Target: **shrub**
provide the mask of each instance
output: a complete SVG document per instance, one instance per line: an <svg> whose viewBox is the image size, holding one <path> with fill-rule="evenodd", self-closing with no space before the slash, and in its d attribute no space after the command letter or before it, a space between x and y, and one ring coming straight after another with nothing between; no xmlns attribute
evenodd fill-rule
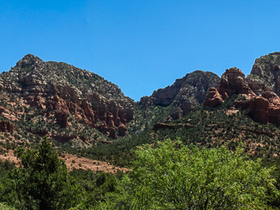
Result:
<svg viewBox="0 0 280 210"><path fill-rule="evenodd" d="M41 142L37 150L32 150L29 149L25 151L24 148L20 148L15 151L16 156L21 160L21 167L13 170L10 175L11 183L10 189L13 189L10 196L7 194L8 199L12 197L14 198L9 200L11 204L15 205L20 209L67 209L77 204L80 196L80 191L74 178L69 175L64 161L58 158L58 155L47 138L45 137Z"/></svg>
<svg viewBox="0 0 280 210"><path fill-rule="evenodd" d="M253 161L242 155L243 151L239 146L234 153L227 150L225 146L215 149L198 148L192 145L188 147L184 146L180 141L174 142L167 140L164 142L158 142L156 147L146 145L138 148L136 152L137 157L132 172L124 177L119 185L118 192L105 203L102 207L117 209L129 208L136 209L263 209L267 207L267 202L271 199L277 196L279 192L274 185L276 181L270 175L274 168L263 168L260 164L260 159Z"/></svg>

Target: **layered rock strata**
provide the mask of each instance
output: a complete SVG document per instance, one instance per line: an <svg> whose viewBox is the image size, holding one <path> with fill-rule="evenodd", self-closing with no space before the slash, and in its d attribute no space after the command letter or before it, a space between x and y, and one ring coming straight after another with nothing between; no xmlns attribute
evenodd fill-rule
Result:
<svg viewBox="0 0 280 210"><path fill-rule="evenodd" d="M235 94L240 94L247 99L244 101L235 101L235 105L249 110L249 115L256 121L263 123L272 123L278 126L280 125L280 99L278 95L265 85L262 86L252 85L251 80L246 80L244 74L239 69L235 68L231 68L225 72L222 76L218 89L210 88L208 93L204 102L204 106L214 107L217 106L223 102L223 100ZM251 87L255 87L252 90Z"/></svg>
<svg viewBox="0 0 280 210"><path fill-rule="evenodd" d="M111 137L116 137L115 132L120 125L124 126L133 119L133 115L134 103L132 99L125 97L119 88L115 85L109 82L97 75L88 71L79 69L71 65L65 63L49 62L44 62L39 58L30 54L21 59L9 72L3 72L0 76L0 91L9 93L25 101L28 105L37 109L42 109L47 116L54 114L56 119L56 123L65 128L71 126L68 121L69 115L72 115L76 120L89 126L97 129Z"/></svg>
<svg viewBox="0 0 280 210"><path fill-rule="evenodd" d="M208 92L207 96L204 102L203 103L204 106L213 107L215 107L220 105L225 102L224 101L221 95L218 90L214 87L211 87Z"/></svg>

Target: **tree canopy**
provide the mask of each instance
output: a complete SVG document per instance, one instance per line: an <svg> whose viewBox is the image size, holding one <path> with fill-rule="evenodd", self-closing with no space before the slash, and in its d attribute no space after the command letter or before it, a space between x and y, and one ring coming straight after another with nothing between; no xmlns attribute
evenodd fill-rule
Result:
<svg viewBox="0 0 280 210"><path fill-rule="evenodd" d="M55 150L47 138L45 137L41 142L37 150L33 150L20 148L15 151L16 156L21 160L21 167L13 170L10 175L13 192L17 192L16 194L10 195L15 197L13 200L18 208L23 209L67 209L75 205L79 200L80 192L74 178L69 175L65 164L63 160L59 159Z"/></svg>
<svg viewBox="0 0 280 210"><path fill-rule="evenodd" d="M179 141L174 142L169 139L163 142L159 142L155 145L146 145L139 147L136 152L137 157L132 172L124 177L119 185L119 191L106 204L108 208L133 209L262 209L267 207L267 203L276 196L278 196L279 192L274 185L276 181L271 176L272 168L263 168L260 164L260 159L256 161L250 160L245 156L243 156L243 150L239 146L235 152L230 151L224 146L217 148L210 149L204 148L200 149L193 145L189 146L185 146Z"/></svg>

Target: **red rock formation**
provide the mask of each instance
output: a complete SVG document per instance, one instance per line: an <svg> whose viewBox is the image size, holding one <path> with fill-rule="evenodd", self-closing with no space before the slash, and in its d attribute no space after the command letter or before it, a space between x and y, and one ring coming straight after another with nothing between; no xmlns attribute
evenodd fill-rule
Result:
<svg viewBox="0 0 280 210"><path fill-rule="evenodd" d="M248 114L252 117L252 119L258 122L264 123L264 124L268 123L268 115L269 101L263 97L261 97L257 96L257 97L251 99L243 104L243 108L247 108L248 106L249 112Z"/></svg>
<svg viewBox="0 0 280 210"><path fill-rule="evenodd" d="M222 76L220 84L218 90L214 88L210 88L207 96L204 102L204 106L214 107L217 106L223 102L222 98L224 99L233 95L234 94L241 94L246 97L247 101L235 101L235 106L244 108L249 110L249 116L251 116L253 120L266 124L268 123L272 123L280 126L280 100L279 96L270 89L263 86L261 87L257 85L251 84L257 92L257 94L262 93L262 96L257 96L252 90L245 79L245 75L237 68L231 68L225 72Z"/></svg>
<svg viewBox="0 0 280 210"><path fill-rule="evenodd" d="M16 128L16 127L12 122L6 121L1 120L0 123L0 130L3 132L10 132Z"/></svg>
<svg viewBox="0 0 280 210"><path fill-rule="evenodd" d="M119 87L97 75L88 71L80 69L62 62L45 62L33 55L28 54L16 64L11 70L0 75L0 90L7 92L20 103L25 106L24 112L28 113L29 107L33 107L36 111L32 113L42 115L45 117L55 116L57 122L62 128L71 127L71 123L67 122L67 115L80 123L86 124L90 127L99 129L102 132L112 138L116 138L116 131L119 125L124 124L125 129L125 124L133 119L135 101L123 95ZM17 120L18 117L22 117L23 112L18 114L0 107L0 115L12 121ZM125 130L122 125L121 131Z"/></svg>
<svg viewBox="0 0 280 210"><path fill-rule="evenodd" d="M247 102L245 102L245 106L248 107L249 111L249 115L256 121L263 123L272 123L277 125L278 127L280 124L280 99L275 93L271 91L266 91L268 92L263 92L261 97L257 97L253 98Z"/></svg>
<svg viewBox="0 0 280 210"><path fill-rule="evenodd" d="M255 94L251 89L245 79L245 76L243 72L237 68L229 68L231 69L227 69L225 73L222 75L219 87L218 88L218 92L222 95L223 99L224 99L231 96L235 94L244 94L251 98L255 96Z"/></svg>
<svg viewBox="0 0 280 210"><path fill-rule="evenodd" d="M55 95L52 100L48 101L47 104L47 108L49 111L58 110L69 110L67 104L65 100L61 98L57 95Z"/></svg>
<svg viewBox="0 0 280 210"><path fill-rule="evenodd" d="M122 123L121 123L118 128L119 134L119 136L125 136L127 131L127 127Z"/></svg>
<svg viewBox="0 0 280 210"><path fill-rule="evenodd" d="M47 106L48 112L59 110L55 112L56 119L58 124L63 127L67 126L67 115L70 111L76 120L82 122L82 121L89 126L96 128L105 134L114 139L116 136L114 132L117 130L114 128L122 123L124 124L132 119L133 119L133 112L130 110L125 110L117 108L113 101L110 102L109 108L103 107L96 107L97 111L94 111L94 107L89 104L87 100L83 99L77 99L77 103L62 98L55 94L53 100L47 102ZM99 125L96 125L98 121Z"/></svg>
<svg viewBox="0 0 280 210"><path fill-rule="evenodd" d="M114 127L110 127L109 130L109 137L113 139L117 138L116 137L116 129Z"/></svg>
<svg viewBox="0 0 280 210"><path fill-rule="evenodd" d="M61 128L67 128L68 124L67 117L69 113L69 111L67 110L58 110L55 112L56 122Z"/></svg>
<svg viewBox="0 0 280 210"><path fill-rule="evenodd" d="M113 118L115 117L110 113L109 113L107 117L107 125L111 127L114 127L115 126Z"/></svg>
<svg viewBox="0 0 280 210"><path fill-rule="evenodd" d="M223 103L224 102L221 95L220 94L216 88L212 87L209 90L209 91L203 104L205 106L211 107L215 107Z"/></svg>
<svg viewBox="0 0 280 210"><path fill-rule="evenodd" d="M278 95L272 91L266 91L262 93L262 97L266 98L271 104L272 107L272 105L276 106L280 106L280 99Z"/></svg>

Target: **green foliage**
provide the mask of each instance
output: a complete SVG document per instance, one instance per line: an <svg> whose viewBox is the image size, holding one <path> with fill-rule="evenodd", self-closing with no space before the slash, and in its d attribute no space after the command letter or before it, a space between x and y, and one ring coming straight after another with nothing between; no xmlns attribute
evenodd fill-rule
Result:
<svg viewBox="0 0 280 210"><path fill-rule="evenodd" d="M86 193L84 200L84 201L79 205L83 207L83 209L94 208L94 207L97 203L98 202L104 202L106 198L105 194L111 192L115 192L115 190L117 186L117 180L121 179L123 175L123 173L119 171L116 174L108 173L101 171L94 173L95 172L89 170L85 171L80 169L81 170L75 170L69 173L75 178L76 178L78 184L84 189L85 189Z"/></svg>
<svg viewBox="0 0 280 210"><path fill-rule="evenodd" d="M67 209L77 204L81 195L80 190L76 183L75 179L68 174L64 161L59 159L56 152L46 137L41 142L37 150L32 150L29 149L25 151L22 147L15 151L16 156L21 159L21 167L13 170L10 174L9 191L7 193L6 198L10 203L18 208L23 209Z"/></svg>
<svg viewBox="0 0 280 210"><path fill-rule="evenodd" d="M222 106L212 110L201 109L190 113L183 118L175 121L171 121L166 128L159 129L151 132L151 137L161 140L168 138L174 139L178 137L187 145L191 143L195 144L199 147L204 146L208 148L212 148L226 144L229 149L235 150L239 142L244 142L243 146L247 154L251 155L255 158L259 157L272 160L274 155L280 155L280 147L276 146L280 143L280 129L271 124L266 125L255 122L248 116L246 114L246 110L240 110L232 109L237 113L228 114L228 109ZM260 149L258 145L263 145Z"/></svg>
<svg viewBox="0 0 280 210"><path fill-rule="evenodd" d="M275 181L270 175L274 168L263 168L260 164L260 160L254 161L242 156L243 150L239 146L233 154L223 146L220 148L208 149L204 148L200 149L193 145L186 147L180 141L174 142L167 140L164 142L158 142L156 146L147 145L138 148L136 152L137 156L134 167L131 173L123 178L118 188L119 192L107 200L106 204L102 203L100 208L125 209L231 209L266 209L268 201L279 195L279 191L275 187Z"/></svg>
<svg viewBox="0 0 280 210"><path fill-rule="evenodd" d="M15 210L15 209L8 206L6 204L0 203L0 210Z"/></svg>
<svg viewBox="0 0 280 210"><path fill-rule="evenodd" d="M128 124L129 132L133 134L138 134L144 131L147 131L151 129L155 123L166 120L172 111L173 106L151 106L147 108L146 107L144 108L139 105L137 105L134 110L135 120L132 126L129 122Z"/></svg>
<svg viewBox="0 0 280 210"><path fill-rule="evenodd" d="M5 185L5 181L8 179L9 175L9 171L15 168L15 164L10 162L6 160L7 161L1 161L0 159L0 198L4 198L2 197L5 196L6 190ZM0 204L0 210L3 209L10 209L10 208L2 203L1 203ZM0 203L1 201L0 199Z"/></svg>

